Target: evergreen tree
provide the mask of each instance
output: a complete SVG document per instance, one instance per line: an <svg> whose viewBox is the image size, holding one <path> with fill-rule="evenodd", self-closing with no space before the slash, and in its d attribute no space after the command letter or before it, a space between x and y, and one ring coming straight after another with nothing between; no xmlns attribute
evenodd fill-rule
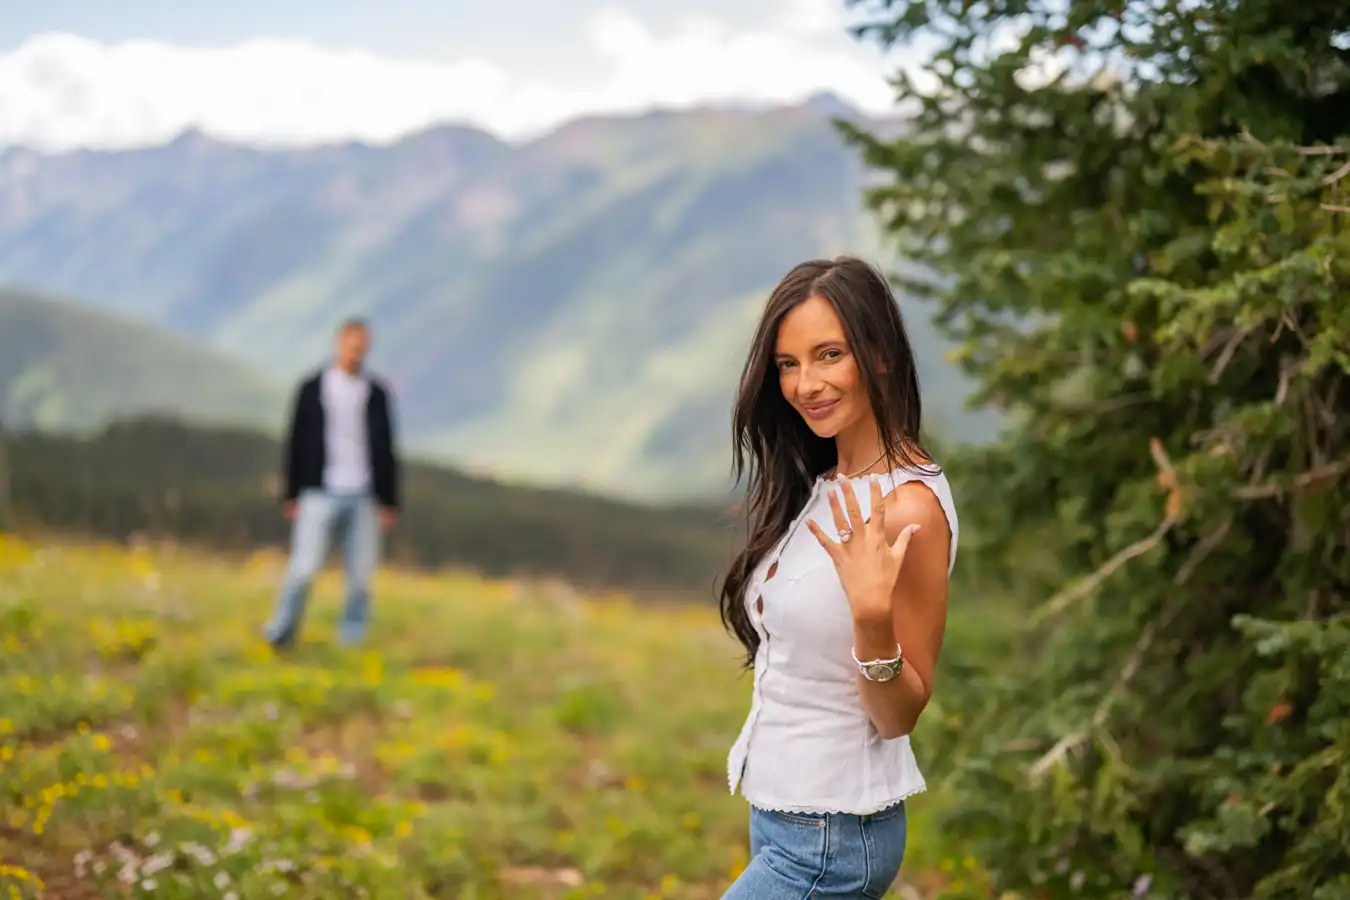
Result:
<svg viewBox="0 0 1350 900"><path fill-rule="evenodd" d="M1000 566L1033 606L1018 641L1028 658L989 659L976 721L962 724L957 812L947 826L971 836L1001 889L1036 897L1334 898L1350 896L1350 369L1350 2L1142 0L865 0L863 37L894 45L924 33L937 47L922 73L897 79L903 109L914 115L901 138L883 140L841 125L885 179L870 197L904 254L926 274L905 280L909 289L936 298L943 327L964 343L963 364L982 384L979 400L1009 409L1014 421L996 447L954 463L980 484L963 496L982 544L963 564ZM1019 578L1029 535L1073 578L1050 591L1039 577ZM937 695L961 687L939 679Z"/></svg>

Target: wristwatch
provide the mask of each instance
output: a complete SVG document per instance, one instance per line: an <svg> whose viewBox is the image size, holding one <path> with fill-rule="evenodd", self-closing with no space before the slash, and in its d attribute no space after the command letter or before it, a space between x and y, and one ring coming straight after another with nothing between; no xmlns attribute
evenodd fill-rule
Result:
<svg viewBox="0 0 1350 900"><path fill-rule="evenodd" d="M875 682L887 682L899 676L903 666L903 654L898 644L895 658L889 659L872 660L864 662L858 659L855 648L852 652L853 659L864 679Z"/></svg>

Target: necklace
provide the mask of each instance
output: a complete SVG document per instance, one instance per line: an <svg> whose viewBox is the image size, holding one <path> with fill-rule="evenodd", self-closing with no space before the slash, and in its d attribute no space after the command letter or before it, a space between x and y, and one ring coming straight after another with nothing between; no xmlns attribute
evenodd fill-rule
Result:
<svg viewBox="0 0 1350 900"><path fill-rule="evenodd" d="M842 476L846 478L854 478L869 470L885 457L887 451L883 450L882 453L867 465L851 474ZM836 478L837 476L837 465L836 468Z"/></svg>

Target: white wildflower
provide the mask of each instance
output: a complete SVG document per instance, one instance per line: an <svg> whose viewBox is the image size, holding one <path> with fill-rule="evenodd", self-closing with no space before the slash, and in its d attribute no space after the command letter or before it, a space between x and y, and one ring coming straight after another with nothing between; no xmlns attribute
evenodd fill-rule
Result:
<svg viewBox="0 0 1350 900"><path fill-rule="evenodd" d="M202 866L209 867L215 865L217 859L214 853L209 849L197 842L186 842L181 848L183 852L194 857Z"/></svg>
<svg viewBox="0 0 1350 900"><path fill-rule="evenodd" d="M223 851L225 855L232 855L241 851L253 837L252 833L246 828L235 828L231 830L229 841Z"/></svg>

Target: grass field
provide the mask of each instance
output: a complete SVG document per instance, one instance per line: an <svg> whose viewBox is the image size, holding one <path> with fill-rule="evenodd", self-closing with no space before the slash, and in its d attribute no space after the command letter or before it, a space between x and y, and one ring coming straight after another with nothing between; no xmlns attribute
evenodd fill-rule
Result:
<svg viewBox="0 0 1350 900"><path fill-rule="evenodd" d="M290 655L275 657L257 635L271 605L283 561L270 555L230 561L178 551L61 545L31 546L0 537L0 898L129 896L253 898L583 898L715 898L747 861L746 803L726 790L725 755L749 703L749 683L711 608L638 606L620 597L579 598L558 587L382 572L377 585L372 632L364 650L343 650L334 641L341 576L330 571L316 587L302 645ZM942 797L937 789L910 801L910 849L896 896L936 896L939 883L960 890L972 867L926 826Z"/></svg>

